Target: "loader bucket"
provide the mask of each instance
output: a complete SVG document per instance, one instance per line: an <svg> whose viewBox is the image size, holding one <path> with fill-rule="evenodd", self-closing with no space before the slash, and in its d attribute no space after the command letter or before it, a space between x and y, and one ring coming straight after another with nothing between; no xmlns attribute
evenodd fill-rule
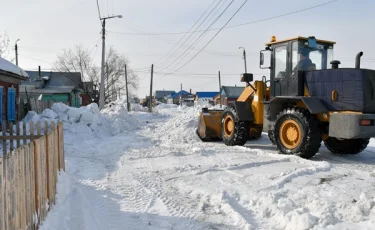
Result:
<svg viewBox="0 0 375 230"><path fill-rule="evenodd" d="M217 140L221 138L221 116L223 112L223 110L208 110L207 108L203 108L200 114L197 131L195 132L202 141L210 141Z"/></svg>

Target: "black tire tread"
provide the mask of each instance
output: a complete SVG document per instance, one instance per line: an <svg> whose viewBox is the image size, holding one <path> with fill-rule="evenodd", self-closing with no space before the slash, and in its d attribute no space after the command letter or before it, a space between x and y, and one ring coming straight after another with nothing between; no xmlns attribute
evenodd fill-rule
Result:
<svg viewBox="0 0 375 230"><path fill-rule="evenodd" d="M298 108L288 108L280 112L276 119L276 123L285 116L291 116L296 118L301 121L304 127L303 128L306 134L301 143L296 149L292 150L288 150L283 147L280 142L278 138L278 132L275 128L269 132L269 136L272 142L273 140L277 146L278 152L281 154L292 154L297 155L303 158L308 159L314 156L319 150L321 145L322 139L322 133L319 127L319 123L315 116L311 115L308 111Z"/></svg>
<svg viewBox="0 0 375 230"><path fill-rule="evenodd" d="M238 118L237 113L234 107L226 107L224 111L222 117L222 121L226 115L226 114L230 113L233 117L235 122L235 128L234 133L230 139L226 138L224 134L222 133L222 139L224 143L228 146L235 146L237 145L242 146L248 141L249 135L249 122L245 121L239 121ZM223 122L221 122L221 128L222 132L223 132Z"/></svg>
<svg viewBox="0 0 375 230"><path fill-rule="evenodd" d="M335 154L344 154L353 155L358 154L367 148L368 144L369 144L370 140L369 138L357 139L350 139L340 140L336 138L332 137L329 137L328 139L324 141L324 145L326 146L329 151Z"/></svg>

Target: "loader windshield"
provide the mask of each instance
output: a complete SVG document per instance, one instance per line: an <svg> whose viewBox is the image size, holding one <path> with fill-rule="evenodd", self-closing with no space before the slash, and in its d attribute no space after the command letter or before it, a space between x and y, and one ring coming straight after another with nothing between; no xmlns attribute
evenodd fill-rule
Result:
<svg viewBox="0 0 375 230"><path fill-rule="evenodd" d="M311 70L317 70L326 69L330 68L330 63L333 59L333 48L331 45L321 44L317 44L316 48L310 48L305 45L304 42L297 41L292 43L292 68L293 72L300 70L306 71Z"/></svg>

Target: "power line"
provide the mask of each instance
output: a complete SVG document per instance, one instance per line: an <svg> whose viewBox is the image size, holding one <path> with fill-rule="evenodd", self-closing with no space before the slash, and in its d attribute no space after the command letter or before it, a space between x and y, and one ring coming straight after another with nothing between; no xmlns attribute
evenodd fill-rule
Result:
<svg viewBox="0 0 375 230"><path fill-rule="evenodd" d="M99 20L101 18L99 5L98 0L96 0L97 4L98 13L99 15Z"/></svg>
<svg viewBox="0 0 375 230"><path fill-rule="evenodd" d="M214 0L204 12L199 18L193 25L189 30L189 33L201 19L211 7L215 2L215 0ZM219 5L222 0L220 0L216 5L206 17L200 24L197 28L196 31L200 26L211 14L215 8ZM177 42L173 48L169 50L169 52L164 56L167 57L170 52L184 39L187 34L183 34L185 35ZM189 37L184 41L187 41L193 34L192 32ZM174 52L173 53L172 55L176 53L179 49ZM162 62L161 64L162 66L164 62ZM182 46L181 44L180 49ZM157 63L159 61L158 59ZM167 60L166 58L165 60Z"/></svg>
<svg viewBox="0 0 375 230"><path fill-rule="evenodd" d="M182 54L171 63L159 71L165 70L173 64L180 58L190 50L196 44L202 37L202 36L204 37L211 26L217 22L227 10L232 4L235 1L233 0L232 0L216 19L212 22L204 32L196 39L194 43L189 46Z"/></svg>
<svg viewBox="0 0 375 230"><path fill-rule="evenodd" d="M189 63L196 57L211 43L222 30L237 14L243 7L247 2L249 0L245 0L244 2L239 8L232 16L224 25L216 34L212 37L200 51L193 56L190 60L180 67L169 74L172 74L177 71L184 67L185 66Z"/></svg>
<svg viewBox="0 0 375 230"><path fill-rule="evenodd" d="M34 60L43 62L53 65L53 63L46 61L40 59L34 58L27 56L19 54L18 55L20 56Z"/></svg>
<svg viewBox="0 0 375 230"><path fill-rule="evenodd" d="M310 10L316 8L324 6L338 1L340 0L333 0L328 2L327 2L309 7L294 11L283 14L278 15L262 19L245 23L228 26L224 27L224 29L233 28L248 25L257 23L274 19L291 15ZM111 33L123 34L130 35L137 35L154 36L173 35L177 35L189 33L196 33L203 32L203 30L200 31L188 32L177 32L157 33L152 33L154 34L146 33L133 33L119 32L111 31ZM220 30L220 28L219 28L213 28L207 31Z"/></svg>

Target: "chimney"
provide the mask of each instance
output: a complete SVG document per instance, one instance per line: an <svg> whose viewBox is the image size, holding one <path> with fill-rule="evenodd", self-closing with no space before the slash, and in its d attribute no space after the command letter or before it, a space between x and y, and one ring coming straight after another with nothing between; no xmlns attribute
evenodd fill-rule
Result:
<svg viewBox="0 0 375 230"><path fill-rule="evenodd" d="M35 81L35 87L36 89L40 89L44 87L44 82L41 77L41 68L42 67L38 66L38 77Z"/></svg>
<svg viewBox="0 0 375 230"><path fill-rule="evenodd" d="M192 91L190 88L190 93L191 95Z"/></svg>
<svg viewBox="0 0 375 230"><path fill-rule="evenodd" d="M38 66L38 79L41 79L41 68L42 67Z"/></svg>

